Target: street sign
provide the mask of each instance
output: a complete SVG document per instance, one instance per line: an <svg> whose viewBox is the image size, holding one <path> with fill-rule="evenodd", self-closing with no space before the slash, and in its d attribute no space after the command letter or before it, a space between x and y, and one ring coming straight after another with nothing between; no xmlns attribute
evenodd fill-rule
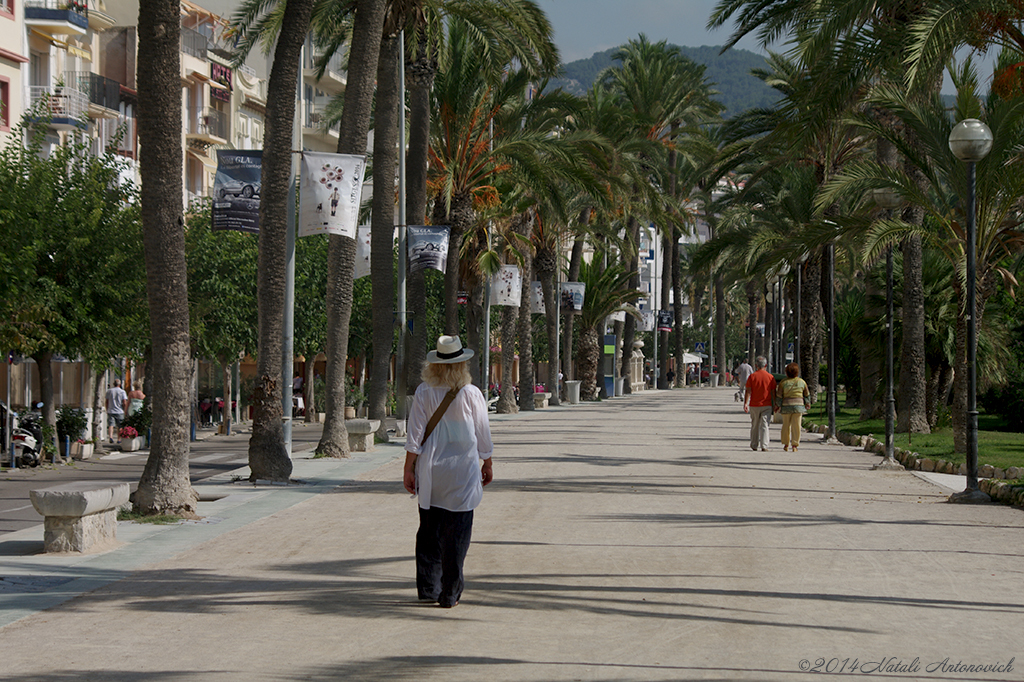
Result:
<svg viewBox="0 0 1024 682"><path fill-rule="evenodd" d="M695 345L695 351L700 352L705 352L706 348L706 344L703 342L696 342Z"/></svg>

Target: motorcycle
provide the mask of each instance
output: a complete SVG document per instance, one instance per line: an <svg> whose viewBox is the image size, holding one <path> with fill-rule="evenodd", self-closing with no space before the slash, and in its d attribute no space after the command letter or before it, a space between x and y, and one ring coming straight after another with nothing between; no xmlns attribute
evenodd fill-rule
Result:
<svg viewBox="0 0 1024 682"><path fill-rule="evenodd" d="M41 415L34 413L27 413L19 419L17 413L11 412L7 406L0 403L3 407L4 429L6 429L8 412L13 416L12 443L14 461L21 467L36 467L42 462L40 453L42 438Z"/></svg>

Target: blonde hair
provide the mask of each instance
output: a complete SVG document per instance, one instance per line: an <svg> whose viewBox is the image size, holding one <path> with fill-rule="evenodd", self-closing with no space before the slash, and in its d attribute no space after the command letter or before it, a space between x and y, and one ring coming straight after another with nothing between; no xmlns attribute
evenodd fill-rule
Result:
<svg viewBox="0 0 1024 682"><path fill-rule="evenodd" d="M133 381L133 389L136 390L141 390L142 388L142 381L138 379L137 379Z"/></svg>
<svg viewBox="0 0 1024 682"><path fill-rule="evenodd" d="M421 375L422 380L432 386L445 386L449 388L458 390L472 382L467 360L460 363L425 363Z"/></svg>

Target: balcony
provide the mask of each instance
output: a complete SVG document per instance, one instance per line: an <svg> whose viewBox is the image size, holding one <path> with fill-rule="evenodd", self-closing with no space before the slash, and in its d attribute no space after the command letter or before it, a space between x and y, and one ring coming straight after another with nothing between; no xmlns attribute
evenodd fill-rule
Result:
<svg viewBox="0 0 1024 682"><path fill-rule="evenodd" d="M85 0L26 0L24 4L25 24L54 35L83 35L87 33L89 25L87 6Z"/></svg>
<svg viewBox="0 0 1024 682"><path fill-rule="evenodd" d="M230 124L227 114L213 109L206 108L199 110L188 111L188 129L185 137L190 141L205 146L226 144L230 138Z"/></svg>
<svg viewBox="0 0 1024 682"><path fill-rule="evenodd" d="M120 89L120 84L116 81L91 72L68 72L65 78L66 82L87 94L90 103L101 110L89 112L95 114L93 118L112 118L118 115L121 100Z"/></svg>
<svg viewBox="0 0 1024 682"><path fill-rule="evenodd" d="M320 79L316 79L316 67L322 57L308 55L303 66L303 78L306 83L332 95L344 92L347 83L343 57L339 53L332 56L328 62L326 70Z"/></svg>
<svg viewBox="0 0 1024 682"><path fill-rule="evenodd" d="M87 126L87 119L89 100L87 95L74 87L64 86L29 86L27 100L30 107L39 107L44 116L48 114L50 127L57 130L84 130Z"/></svg>
<svg viewBox="0 0 1024 682"><path fill-rule="evenodd" d="M181 51L189 55L197 58L206 61L209 44L207 37L196 31L185 27L181 27Z"/></svg>

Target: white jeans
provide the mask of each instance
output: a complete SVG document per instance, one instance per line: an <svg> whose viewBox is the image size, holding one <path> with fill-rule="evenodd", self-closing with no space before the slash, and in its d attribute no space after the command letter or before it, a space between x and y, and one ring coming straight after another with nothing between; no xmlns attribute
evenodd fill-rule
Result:
<svg viewBox="0 0 1024 682"><path fill-rule="evenodd" d="M767 449L769 442L769 426L773 412L773 406L758 406L760 407L750 406L749 411L751 419L750 444L751 449L755 450L760 449Z"/></svg>

